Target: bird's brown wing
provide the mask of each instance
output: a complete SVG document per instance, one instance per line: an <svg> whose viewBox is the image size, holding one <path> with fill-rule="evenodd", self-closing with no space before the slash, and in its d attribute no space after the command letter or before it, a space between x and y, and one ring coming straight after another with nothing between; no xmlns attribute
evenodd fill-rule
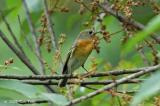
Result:
<svg viewBox="0 0 160 106"><path fill-rule="evenodd" d="M67 55L67 57L64 63L63 70L62 69L62 74L69 74L68 71L68 64L69 60L75 49L76 45L76 43L74 43L74 44L70 49Z"/></svg>
<svg viewBox="0 0 160 106"><path fill-rule="evenodd" d="M75 49L76 45L76 40L73 45L67 55L67 57L64 64L62 72L62 74L70 74L68 68L68 63L71 56ZM58 85L60 87L64 87L67 83L68 78L65 78L61 80ZM77 38L78 38L78 37L77 36Z"/></svg>

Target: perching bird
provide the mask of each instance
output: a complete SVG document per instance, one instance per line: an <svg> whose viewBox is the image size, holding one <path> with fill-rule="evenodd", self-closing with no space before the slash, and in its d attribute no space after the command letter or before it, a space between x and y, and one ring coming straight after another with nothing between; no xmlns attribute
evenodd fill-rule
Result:
<svg viewBox="0 0 160 106"><path fill-rule="evenodd" d="M90 29L86 29L88 30L85 30L81 32L80 33L72 47L72 48L68 54L65 62L63 67L62 74L71 74L78 68L82 66L85 70L87 69L84 68L84 64L90 54L94 48L94 42L95 34L97 34L93 31L95 30ZM59 84L60 87L64 87L67 83L68 78L65 78L61 80Z"/></svg>

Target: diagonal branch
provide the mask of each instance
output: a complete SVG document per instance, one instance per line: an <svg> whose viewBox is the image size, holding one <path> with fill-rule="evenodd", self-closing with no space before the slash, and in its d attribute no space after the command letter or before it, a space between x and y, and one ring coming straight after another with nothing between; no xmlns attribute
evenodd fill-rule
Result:
<svg viewBox="0 0 160 106"><path fill-rule="evenodd" d="M26 18L28 22L32 35L33 40L35 47L35 52L38 59L40 63L40 69L41 73L45 74L43 73L45 73L45 69L41 54L40 47L37 40L36 36L36 32L32 21L31 18L27 4L25 0L21 0L23 1L23 3L25 10L26 14Z"/></svg>
<svg viewBox="0 0 160 106"><path fill-rule="evenodd" d="M27 57L22 47L17 40L17 39L11 28L9 24L5 18L5 17L2 12L1 10L0 12L0 16L1 14L2 19L4 22L11 36L12 37L15 44L18 48L20 51L21 53L22 51L22 53L26 58L29 62L30 61Z"/></svg>
<svg viewBox="0 0 160 106"><path fill-rule="evenodd" d="M73 100L66 105L67 106L71 106L76 104L84 100L88 99L97 95L107 90L112 88L125 82L131 79L136 78L143 75L147 73L153 72L158 69L160 68L160 63L159 65L153 66L149 68L147 68L142 71L132 74L118 80L114 80L116 81L99 89L86 95L82 96L79 98Z"/></svg>
<svg viewBox="0 0 160 106"><path fill-rule="evenodd" d="M36 55L40 63L40 70L42 73L43 75L45 73L45 69L41 54L40 47L37 40L36 36L36 32L33 24L31 18L28 7L27 6L26 1L24 0L22 0L25 10L28 23L31 31L33 40L34 42ZM51 92L55 92L50 86L46 86Z"/></svg>
<svg viewBox="0 0 160 106"><path fill-rule="evenodd" d="M37 70L26 58L14 45L14 44L11 43L0 29L0 36L2 39L7 45L17 56L31 71L35 74L38 75L39 73Z"/></svg>
<svg viewBox="0 0 160 106"><path fill-rule="evenodd" d="M49 12L47 2L46 0L42 0L45 2L43 2L44 6L44 10L47 21L48 30L51 36L52 42L53 47L57 50L59 50L59 49L56 37L55 38L55 33L53 29L52 23Z"/></svg>
<svg viewBox="0 0 160 106"><path fill-rule="evenodd" d="M127 23L127 24L131 25L140 30L144 29L146 27L144 25L132 19L129 19L121 14L122 13L118 13L118 12L113 10L112 8L111 10L111 6L109 4L108 0L105 0L105 2L103 4L99 5L106 13L109 13L114 16L121 22ZM157 37L155 36L159 36L157 34L153 33L151 36L156 42L160 44L160 39Z"/></svg>
<svg viewBox="0 0 160 106"><path fill-rule="evenodd" d="M14 45L14 44L11 43L0 29L0 36L1 38L7 45L16 55L29 69L36 75L40 75L40 74L34 66L27 60L26 61L26 57L17 49L16 48ZM46 86L51 92L55 92L53 89L48 86Z"/></svg>
<svg viewBox="0 0 160 106"><path fill-rule="evenodd" d="M23 30L23 28L20 16L18 14L18 20L19 26L21 29L21 31L22 35L26 35L25 34ZM25 40L27 45L32 52L33 50L32 45L30 44L27 38Z"/></svg>
<svg viewBox="0 0 160 106"><path fill-rule="evenodd" d="M43 0L44 2L43 1L44 6L44 10L47 21L47 25L49 33L50 33L51 39L51 41L54 48L55 46L56 51L58 52L59 51L59 47L57 41L54 30L53 31L53 26L50 14L49 13L47 2L47 0ZM61 56L60 57L60 62L61 66L63 66L63 62Z"/></svg>

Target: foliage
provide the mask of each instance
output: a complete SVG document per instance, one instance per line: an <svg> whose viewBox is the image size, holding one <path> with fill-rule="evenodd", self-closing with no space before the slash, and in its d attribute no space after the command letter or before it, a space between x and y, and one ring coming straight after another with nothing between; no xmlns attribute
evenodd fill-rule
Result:
<svg viewBox="0 0 160 106"><path fill-rule="evenodd" d="M54 42L49 29L48 19L44 10L44 0L15 0L0 0L0 30L15 47L19 51L25 56L22 59L12 51L10 47L7 46L3 39L0 39L0 104L4 106L20 106L16 100L46 100L50 102L48 103L35 103L34 106L48 106L50 103L55 105L66 105L70 103L70 101L102 88L107 85L81 85L82 82L89 82L112 81L112 83L119 79L127 77L129 75L107 75L104 77L84 77L91 74L111 72L111 70L134 71L131 69L149 66L159 65L160 37L156 35L160 34L160 1L158 0L94 0L47 0L48 9L47 13L50 17L52 22L51 24L54 34L56 43ZM157 73L144 75L134 80L146 80L143 82L139 81L125 84L121 84L103 92L95 97L91 97L88 99L81 100L77 106L86 106L90 105L95 106L126 106L130 105L135 106L139 104L143 106L160 105L159 92L159 72ZM23 76L28 76L33 75L31 69L21 60L25 59L39 72L36 74L53 75L60 75L62 69L61 64L65 61L67 54L80 31L92 28L97 32L98 32L93 51L85 63L85 67L89 72L83 76L80 76L76 79L69 82L74 84L66 88L61 88L57 86L59 80L38 80L28 79L23 80L17 78L17 80L9 78L7 80L1 76L2 75L6 75L10 76L14 75ZM25 11L24 1L26 1L28 6L32 22L35 32L35 42L33 39L33 31L30 30L31 25L29 25L27 15ZM51 82L56 83L50 86L56 91L48 94L47 83ZM16 39L25 52L23 53L16 43L11 32L13 32ZM79 68L74 74L80 75L80 73L85 73L83 68ZM35 44L37 44L40 50L40 55L36 56ZM104 10L107 8L103 8L104 5L114 11ZM11 29L11 30L6 26L5 19L7 22ZM39 81L46 84L38 85ZM44 67L44 74L43 70Z"/></svg>

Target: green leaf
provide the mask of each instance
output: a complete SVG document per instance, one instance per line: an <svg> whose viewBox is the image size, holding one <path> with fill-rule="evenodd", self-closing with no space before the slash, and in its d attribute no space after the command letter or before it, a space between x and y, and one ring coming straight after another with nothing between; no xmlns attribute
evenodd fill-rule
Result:
<svg viewBox="0 0 160 106"><path fill-rule="evenodd" d="M62 105L60 106L68 104L69 102L66 97L63 96L63 95L52 93L43 93L42 96L45 100L46 98L52 102L58 105Z"/></svg>
<svg viewBox="0 0 160 106"><path fill-rule="evenodd" d="M9 103L6 101L7 102L3 101L5 102L0 102L0 106L21 106L19 104L15 103Z"/></svg>
<svg viewBox="0 0 160 106"><path fill-rule="evenodd" d="M160 87L160 73L157 73L155 74L150 78L147 80L142 84L140 89L138 93L135 95L131 104L131 106L139 106L137 105L148 97L150 97L157 93L158 91L159 93Z"/></svg>
<svg viewBox="0 0 160 106"><path fill-rule="evenodd" d="M19 106L19 104L15 101L8 98L0 98L0 106Z"/></svg>
<svg viewBox="0 0 160 106"><path fill-rule="evenodd" d="M37 93L38 95L38 89L37 91L36 87L33 86L28 84L25 84L19 81L15 80L0 80L0 88L2 88L12 90L24 95L25 96L31 98L36 97Z"/></svg>
<svg viewBox="0 0 160 106"><path fill-rule="evenodd" d="M159 29L160 29L160 15L158 15L152 19L147 25L144 30L139 32L135 34L133 38L128 40L128 42L124 45L123 52L123 53L127 53L132 50L132 47L133 49L135 45L141 41L142 41L150 35L152 34Z"/></svg>

